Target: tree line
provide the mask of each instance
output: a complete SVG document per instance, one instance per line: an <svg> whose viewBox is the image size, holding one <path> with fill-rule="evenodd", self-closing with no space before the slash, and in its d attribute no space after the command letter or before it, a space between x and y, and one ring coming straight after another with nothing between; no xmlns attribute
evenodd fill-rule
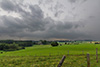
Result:
<svg viewBox="0 0 100 67"><path fill-rule="evenodd" d="M35 45L43 45L50 44L52 42L50 41L42 40L38 41L26 40L27 41L17 40L0 40L0 50L7 51L12 51L16 50L25 49L25 47L29 47Z"/></svg>
<svg viewBox="0 0 100 67"><path fill-rule="evenodd" d="M0 50L7 51L12 51L16 50L25 49L25 47L33 46L33 42L31 41L20 41L8 40L0 40Z"/></svg>

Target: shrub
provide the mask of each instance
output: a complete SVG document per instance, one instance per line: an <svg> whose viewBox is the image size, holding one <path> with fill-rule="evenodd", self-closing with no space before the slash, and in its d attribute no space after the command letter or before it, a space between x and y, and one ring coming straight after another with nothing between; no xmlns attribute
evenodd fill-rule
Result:
<svg viewBox="0 0 100 67"><path fill-rule="evenodd" d="M52 41L51 46L57 46L60 45L56 42L53 42Z"/></svg>
<svg viewBox="0 0 100 67"><path fill-rule="evenodd" d="M22 47L22 49L25 49L25 47Z"/></svg>
<svg viewBox="0 0 100 67"><path fill-rule="evenodd" d="M95 42L95 44L100 44L99 42Z"/></svg>

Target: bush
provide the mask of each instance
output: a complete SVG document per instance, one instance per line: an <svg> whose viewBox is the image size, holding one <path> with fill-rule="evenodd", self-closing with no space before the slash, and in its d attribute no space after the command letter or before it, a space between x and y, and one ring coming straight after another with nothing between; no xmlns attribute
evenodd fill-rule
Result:
<svg viewBox="0 0 100 67"><path fill-rule="evenodd" d="M100 44L99 42L95 42L95 44Z"/></svg>
<svg viewBox="0 0 100 67"><path fill-rule="evenodd" d="M22 47L22 49L25 49L25 47Z"/></svg>
<svg viewBox="0 0 100 67"><path fill-rule="evenodd" d="M51 46L57 46L60 45L56 42L53 42L52 41Z"/></svg>

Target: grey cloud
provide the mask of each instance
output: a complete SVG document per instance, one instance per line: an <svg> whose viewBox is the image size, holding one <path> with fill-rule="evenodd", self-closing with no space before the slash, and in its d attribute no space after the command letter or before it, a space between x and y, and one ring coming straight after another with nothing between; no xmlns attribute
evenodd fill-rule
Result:
<svg viewBox="0 0 100 67"><path fill-rule="evenodd" d="M1 0L3 1L0 3L1 8L3 8L5 10L11 11L12 9L12 12L15 8L13 7L16 5L9 0L4 0L6 1Z"/></svg>
<svg viewBox="0 0 100 67"><path fill-rule="evenodd" d="M83 3L87 1L89 0L83 0Z"/></svg>
<svg viewBox="0 0 100 67"><path fill-rule="evenodd" d="M33 16L37 18L43 18L43 14L44 15L41 9L38 5L33 5L35 6L31 5L29 7Z"/></svg>
<svg viewBox="0 0 100 67"><path fill-rule="evenodd" d="M92 19L96 18L94 17L96 16L90 16L87 18Z"/></svg>
<svg viewBox="0 0 100 67"><path fill-rule="evenodd" d="M72 39L73 39L85 37L90 37L85 34L81 32L77 31L76 31L78 27L79 29L81 25L82 28L81 24L74 23L74 24L70 22L64 22L66 23L59 21L54 21L50 18L46 18L46 21L49 22L47 26L45 27L48 28L44 31L39 33L38 32L35 34L33 34L37 37L43 38L46 39L58 38L62 39L63 38L67 39L65 38ZM52 23L51 24L51 22L52 22ZM55 24L55 22L56 22L56 23Z"/></svg>
<svg viewBox="0 0 100 67"><path fill-rule="evenodd" d="M67 0L71 3L74 3L78 0Z"/></svg>
<svg viewBox="0 0 100 67"><path fill-rule="evenodd" d="M40 6L42 4L44 0L40 0L38 2Z"/></svg>
<svg viewBox="0 0 100 67"><path fill-rule="evenodd" d="M54 7L54 16L56 17L58 17L63 13L65 12L62 10L64 7L63 5L58 2L57 2L55 6Z"/></svg>
<svg viewBox="0 0 100 67"><path fill-rule="evenodd" d="M71 3L76 3L77 1L81 1L81 3L79 4L81 4L87 1L88 0L67 0Z"/></svg>
<svg viewBox="0 0 100 67"><path fill-rule="evenodd" d="M14 11L14 12L18 12L22 11L22 9L20 5L21 5L23 4L17 4L16 1L8 0L4 0L6 1L2 0L0 3L0 6L3 10L11 12ZM23 6L24 6L25 5L23 5Z"/></svg>
<svg viewBox="0 0 100 67"><path fill-rule="evenodd" d="M48 4L53 2L53 0L45 0L45 4Z"/></svg>
<svg viewBox="0 0 100 67"><path fill-rule="evenodd" d="M39 6L35 5L29 5L29 9L31 10L31 13L26 11L25 10L20 7L22 6L14 6L14 4L12 9L7 8L8 9L4 9L6 7L1 7L1 8L7 11L9 11L13 12L13 11L17 12L21 15L22 19L11 17L13 16L2 16L1 15L0 20L2 20L2 21L6 27L4 27L0 28L0 34L1 32L3 36L5 34L6 35L15 36L19 36L16 34L23 35L25 32L29 32L42 31L46 29L44 27L46 23L43 22L44 17L43 19L43 13ZM11 10L13 9L15 9L13 8L17 7L16 10ZM19 34L19 33L23 33L23 34ZM1 4L3 2L2 0ZM12 3L13 5L13 2Z"/></svg>
<svg viewBox="0 0 100 67"><path fill-rule="evenodd" d="M13 1L8 0L7 3L5 3L3 3L7 1L2 0L1 4L2 4L1 8L6 11L15 12L20 14L21 16L21 20L20 18L16 18L11 16L1 16L0 19L4 23L4 27L0 27L0 35L2 36L6 36L6 35L10 37L17 37L31 39L35 38L36 39L43 39L58 38L64 38L68 39L66 38L73 39L78 38L87 37L87 35L82 33L82 32L76 30L78 29L83 26L81 24L77 22L77 23L68 22L66 21L67 22L60 21L56 21L49 17L44 18L44 14L40 7L37 5L27 5L26 8L28 7L31 12L26 11L23 9L21 8L26 6L22 5L24 4L20 4L18 5L15 1L13 4ZM6 7L6 5L5 4L9 5L7 6L13 7L11 8ZM57 5L57 9L59 13L59 8ZM7 4L8 2L10 4ZM17 4L18 6L16 6Z"/></svg>
<svg viewBox="0 0 100 67"><path fill-rule="evenodd" d="M54 16L57 17L59 17L63 12L64 14L64 11L60 10L56 12L55 12Z"/></svg>
<svg viewBox="0 0 100 67"><path fill-rule="evenodd" d="M53 2L53 0L39 0L38 3L40 5L49 4Z"/></svg>
<svg viewBox="0 0 100 67"><path fill-rule="evenodd" d="M53 11L53 6L51 5L48 9L48 10Z"/></svg>

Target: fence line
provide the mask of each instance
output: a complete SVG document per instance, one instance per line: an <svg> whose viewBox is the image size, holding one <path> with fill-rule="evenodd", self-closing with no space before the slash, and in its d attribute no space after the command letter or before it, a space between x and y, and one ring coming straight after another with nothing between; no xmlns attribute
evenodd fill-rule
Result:
<svg viewBox="0 0 100 67"><path fill-rule="evenodd" d="M87 67L90 67L90 54L87 54ZM63 62L65 61L63 60L67 57L64 55L61 60L57 67L61 67ZM96 48L96 61L98 64L98 48ZM82 55L84 55L84 51L82 51ZM69 49L68 51L68 57L69 55Z"/></svg>

